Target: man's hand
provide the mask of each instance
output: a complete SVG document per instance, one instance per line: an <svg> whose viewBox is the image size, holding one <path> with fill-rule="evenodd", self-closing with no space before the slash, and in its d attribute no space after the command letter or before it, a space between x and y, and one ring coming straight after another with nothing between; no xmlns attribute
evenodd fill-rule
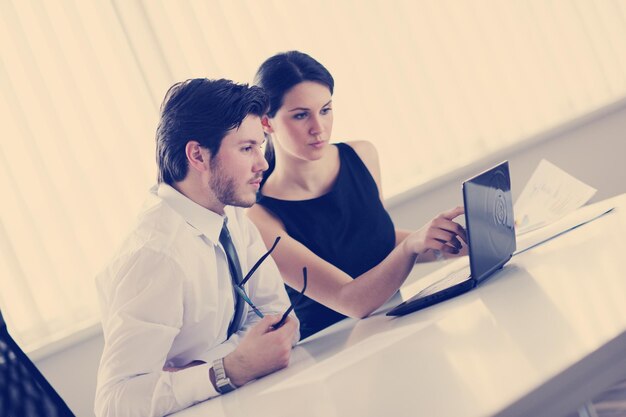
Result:
<svg viewBox="0 0 626 417"><path fill-rule="evenodd" d="M234 385L241 386L252 380L286 367L289 363L294 335L297 329L296 321L290 316L279 329L273 330L271 326L281 319L281 315L266 316L250 329L235 350L224 358L224 365L226 373Z"/></svg>

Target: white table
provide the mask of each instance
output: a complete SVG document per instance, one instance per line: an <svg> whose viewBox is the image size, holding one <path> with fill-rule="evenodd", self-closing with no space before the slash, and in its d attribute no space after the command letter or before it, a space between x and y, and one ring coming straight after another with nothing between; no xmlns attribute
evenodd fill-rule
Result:
<svg viewBox="0 0 626 417"><path fill-rule="evenodd" d="M202 416L338 416L530 416L558 417L574 410L588 399L626 376L626 194L597 204L618 207L614 211L590 223L514 257L504 268L475 290L454 299L400 318L385 317L384 311L401 300L399 294L380 312L364 320L346 319L296 346L288 368L247 385L232 393L202 403L178 413L179 417ZM460 259L411 285L411 293L457 267ZM548 234L563 226L571 217L538 232ZM532 235L524 239L537 239L539 235Z"/></svg>

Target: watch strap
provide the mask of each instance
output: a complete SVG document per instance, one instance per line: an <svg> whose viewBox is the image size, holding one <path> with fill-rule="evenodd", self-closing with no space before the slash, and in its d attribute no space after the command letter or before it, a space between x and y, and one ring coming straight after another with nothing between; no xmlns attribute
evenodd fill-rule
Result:
<svg viewBox="0 0 626 417"><path fill-rule="evenodd" d="M230 380L226 374L223 362L223 358L219 358L213 362L213 366L212 368L214 373L216 389L219 393L224 394L232 391L237 388Z"/></svg>

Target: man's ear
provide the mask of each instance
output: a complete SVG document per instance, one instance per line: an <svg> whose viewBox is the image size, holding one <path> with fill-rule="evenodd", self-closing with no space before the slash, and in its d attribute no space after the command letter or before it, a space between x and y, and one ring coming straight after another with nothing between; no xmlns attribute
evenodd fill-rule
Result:
<svg viewBox="0 0 626 417"><path fill-rule="evenodd" d="M186 143L185 149L186 157L188 161L190 169L193 169L200 172L206 171L208 168L209 157L209 153L207 149L202 148L198 142L193 140Z"/></svg>
<svg viewBox="0 0 626 417"><path fill-rule="evenodd" d="M265 116L262 116L261 121L263 129L266 134L271 134L273 133L273 129L271 125L271 121L269 117L267 115L263 115Z"/></svg>

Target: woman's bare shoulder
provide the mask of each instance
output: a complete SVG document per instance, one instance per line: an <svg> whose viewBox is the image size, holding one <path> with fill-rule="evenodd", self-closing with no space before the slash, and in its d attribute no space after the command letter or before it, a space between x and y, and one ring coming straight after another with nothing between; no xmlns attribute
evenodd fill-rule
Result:
<svg viewBox="0 0 626 417"><path fill-rule="evenodd" d="M375 146L371 142L363 140L355 141L344 142L354 150L363 162L374 179L382 196L380 166L378 154Z"/></svg>

